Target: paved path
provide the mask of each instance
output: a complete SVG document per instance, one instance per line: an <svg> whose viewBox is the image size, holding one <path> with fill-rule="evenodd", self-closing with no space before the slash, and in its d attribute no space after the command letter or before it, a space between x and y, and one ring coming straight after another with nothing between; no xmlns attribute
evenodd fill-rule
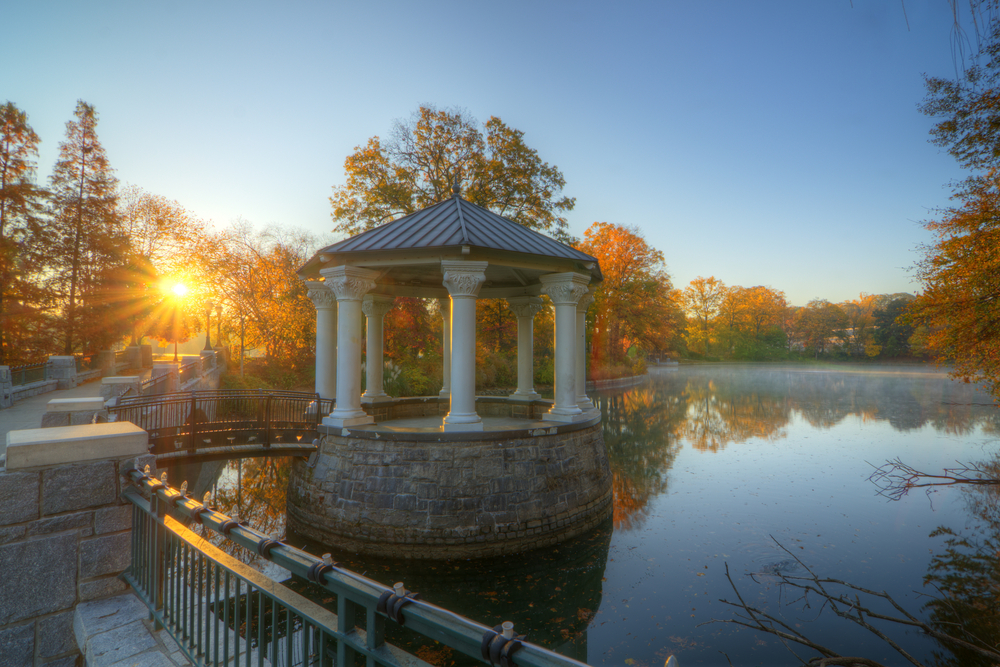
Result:
<svg viewBox="0 0 1000 667"><path fill-rule="evenodd" d="M4 457L6 449L7 435L8 431L40 428L42 417L47 410L48 402L53 399L72 398L100 397L101 391L101 380L97 379L78 386L72 389L60 390L40 394L15 402L11 408L0 409L0 458ZM142 374L144 378L151 372L147 369Z"/></svg>

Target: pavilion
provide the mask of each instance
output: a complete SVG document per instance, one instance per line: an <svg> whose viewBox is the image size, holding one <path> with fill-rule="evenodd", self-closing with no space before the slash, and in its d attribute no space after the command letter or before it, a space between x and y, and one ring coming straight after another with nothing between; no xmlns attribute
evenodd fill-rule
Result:
<svg viewBox="0 0 1000 667"><path fill-rule="evenodd" d="M332 427L355 427L376 421L361 405L392 401L383 390L383 319L397 296L439 298L444 317L442 398L450 398L450 409L441 422L444 431L472 431L484 429L475 398L476 304L477 298L505 298L518 319L518 389L509 397L513 402L539 399L533 387L533 321L542 306L541 293L549 296L555 311L555 401L543 420L558 422L582 421L594 406L585 393L586 350L585 313L602 278L597 259L463 199L457 191L449 199L320 250L298 273L308 281L309 295L317 310L316 349L316 391L324 397L337 399L334 411L322 421ZM361 315L367 318L366 391L361 394Z"/></svg>
<svg viewBox="0 0 1000 667"><path fill-rule="evenodd" d="M300 271L317 310L316 391L325 398L336 398L335 408L319 425L318 449L308 462L293 459L286 506L288 530L341 550L372 555L433 559L491 557L555 544L601 524L612 512L612 482L599 411L585 394L585 312L602 277L597 259L464 200L456 190L452 198L320 250ZM438 298L443 316L443 379L439 396L389 398L383 390L383 319L397 296ZM504 298L518 318L517 390L506 398L475 395L476 309L477 298ZM533 390L533 318L543 305L542 295L548 295L555 312L555 401L544 400ZM362 315L367 318L366 391L360 391Z"/></svg>

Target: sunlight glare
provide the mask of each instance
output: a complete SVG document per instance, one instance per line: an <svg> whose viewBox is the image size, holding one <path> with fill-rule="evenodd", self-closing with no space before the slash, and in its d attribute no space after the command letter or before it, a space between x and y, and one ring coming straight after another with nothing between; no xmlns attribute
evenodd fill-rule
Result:
<svg viewBox="0 0 1000 667"><path fill-rule="evenodd" d="M172 285L171 292L178 298L182 297L187 294L188 290L187 286L179 282Z"/></svg>

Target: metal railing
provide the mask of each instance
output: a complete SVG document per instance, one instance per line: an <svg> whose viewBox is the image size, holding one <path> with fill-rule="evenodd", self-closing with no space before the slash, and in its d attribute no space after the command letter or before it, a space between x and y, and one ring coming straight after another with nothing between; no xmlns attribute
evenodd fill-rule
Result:
<svg viewBox="0 0 1000 667"><path fill-rule="evenodd" d="M116 421L128 421L147 431L153 453L160 455L181 450L190 454L203 450L249 444L267 449L275 445L310 445L318 435L317 428L323 417L333 410L333 401L314 394L295 392L267 392L248 390L196 391L125 398L108 411Z"/></svg>
<svg viewBox="0 0 1000 667"><path fill-rule="evenodd" d="M200 364L200 360L186 362L180 366L179 373L179 383L182 385L189 381L198 375L198 368Z"/></svg>
<svg viewBox="0 0 1000 667"><path fill-rule="evenodd" d="M27 364L10 368L11 377L13 386L19 386L29 384L34 382L43 381L48 379L48 362L41 362L33 364Z"/></svg>
<svg viewBox="0 0 1000 667"><path fill-rule="evenodd" d="M169 382L169 374L164 374L141 382L139 394L142 396L158 396L164 394Z"/></svg>
<svg viewBox="0 0 1000 667"><path fill-rule="evenodd" d="M123 350L114 352L114 360L115 364L127 363L129 360L128 358L129 354L127 350Z"/></svg>
<svg viewBox="0 0 1000 667"><path fill-rule="evenodd" d="M320 559L240 524L142 472L132 469L125 474L135 486L127 490L124 497L133 504L132 563L125 577L150 610L155 622L165 627L194 665L239 665L310 666L355 665L359 657L370 667L385 665L423 666L427 663L385 641L386 624L391 621L484 663L530 667L580 667L584 664L525 641L508 627L490 628L420 599L400 583L391 589L326 559ZM336 613L305 598L229 556L168 514L168 510L256 553L301 578L315 583L335 595Z"/></svg>
<svg viewBox="0 0 1000 667"><path fill-rule="evenodd" d="M75 356L77 372L94 369L98 354L78 354L73 356Z"/></svg>

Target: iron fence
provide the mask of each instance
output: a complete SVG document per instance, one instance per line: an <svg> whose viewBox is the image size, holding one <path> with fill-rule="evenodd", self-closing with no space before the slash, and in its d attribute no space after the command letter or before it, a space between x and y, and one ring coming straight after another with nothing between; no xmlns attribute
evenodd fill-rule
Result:
<svg viewBox="0 0 1000 667"><path fill-rule="evenodd" d="M334 401L315 394L295 392L266 392L247 390L227 391L196 391L125 398L109 411L116 421L129 421L148 432L152 451L159 455L183 450L192 455L198 450L249 444L269 448L274 444L293 445L300 443L308 446L318 435L317 427L324 415L332 411Z"/></svg>
<svg viewBox="0 0 1000 667"><path fill-rule="evenodd" d="M139 394L142 396L158 396L165 393L169 382L169 375L164 374L141 382Z"/></svg>
<svg viewBox="0 0 1000 667"><path fill-rule="evenodd" d="M49 376L48 369L49 367L46 361L37 363L11 367L10 370L13 386L19 386L29 384L35 382L47 380Z"/></svg>
<svg viewBox="0 0 1000 667"><path fill-rule="evenodd" d="M78 354L73 356L75 356L77 373L78 372L95 369L96 365L98 354Z"/></svg>
<svg viewBox="0 0 1000 667"><path fill-rule="evenodd" d="M201 361L191 361L181 365L179 372L179 381L182 385L194 378L198 375L198 368Z"/></svg>
<svg viewBox="0 0 1000 667"><path fill-rule="evenodd" d="M125 577L148 607L155 622L165 627L194 665L235 665L314 666L355 665L360 658L370 667L378 665L422 667L428 663L384 641L387 622L394 622L484 663L526 667L580 667L584 664L527 642L506 624L490 628L420 599L401 583L389 588L326 559L319 559L243 525L136 469L126 472L134 487L127 489L124 497L134 505L131 566ZM167 510L256 553L296 575L323 587L335 597L336 613L313 602L230 557L169 514Z"/></svg>

